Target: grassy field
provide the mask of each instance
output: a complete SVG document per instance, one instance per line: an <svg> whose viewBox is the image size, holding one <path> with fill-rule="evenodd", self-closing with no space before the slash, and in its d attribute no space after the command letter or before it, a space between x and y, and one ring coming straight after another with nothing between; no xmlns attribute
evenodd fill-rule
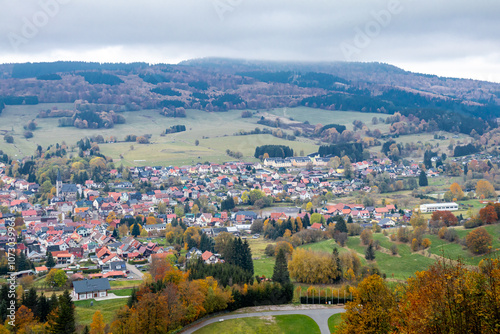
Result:
<svg viewBox="0 0 500 334"><path fill-rule="evenodd" d="M455 260L460 258L466 265L478 265L482 259L493 257L497 257L500 253L500 224L491 225L483 226L493 238L492 247L492 252L484 255L474 255L467 249L458 243L455 242L451 243L445 240L441 239L436 235L425 235L432 243L428 251L433 254ZM460 238L465 238L473 229L469 230L461 228L455 228Z"/></svg>
<svg viewBox="0 0 500 334"><path fill-rule="evenodd" d="M375 262L381 271L381 272L386 274L388 278L392 278L400 280L404 280L413 275L417 271L425 270L430 265L435 262L435 260L424 256L419 253L411 252L409 245L405 244L397 244L399 256L394 256L381 251L376 250ZM349 237L347 244L347 247L354 250L360 254L364 254L366 246L362 245L359 237ZM376 240L379 240L381 246L387 250L389 250L392 243L388 238L379 233L375 233L372 237Z"/></svg>
<svg viewBox="0 0 500 334"><path fill-rule="evenodd" d="M256 239L250 238L252 239L247 239L251 248L252 252L252 256L254 259L254 271L255 275L270 277L272 276L275 262L275 257L270 257L265 255L264 250L268 244L275 244L274 242L261 238Z"/></svg>
<svg viewBox="0 0 500 334"><path fill-rule="evenodd" d="M110 284L111 288L130 288L137 287L144 281L140 280L118 280L114 281L111 281Z"/></svg>
<svg viewBox="0 0 500 334"><path fill-rule="evenodd" d="M298 248L302 248L315 251L320 251L330 253L332 252L334 247L337 247L339 253L346 252L347 252L347 250L338 245L333 239L327 239L329 240L325 240L315 243L302 245Z"/></svg>
<svg viewBox="0 0 500 334"><path fill-rule="evenodd" d="M267 135L233 136L241 131L249 131L258 127L262 129L267 127L256 123L260 117L241 118L241 111L235 110L224 112L208 112L197 110L186 110L186 118L169 118L159 115L158 110L144 110L120 113L126 120L126 124L120 124L111 129L79 129L72 127L58 127L58 118L35 119L38 126L34 133L34 138L25 139L23 126L36 117L40 110L45 110L56 106L60 109L73 109L73 104L50 103L45 104L22 106L7 106L0 117L0 135L11 133L14 137L14 144L1 143L0 148L13 157L31 156L39 144L45 148L52 144L64 142L71 147L80 139L87 136L101 135L106 139L114 135L120 141L128 134L140 135L151 134L150 144L141 144L121 142L100 145L102 153L113 158L117 164L129 165L182 165L208 161L220 163L232 160L226 153L227 149L243 153L245 161L256 161L253 157L255 147L266 144L288 145L298 153L303 150L307 154L317 151L318 143L310 139L299 137L293 142ZM325 124L336 123L344 125L352 131L352 121L361 119L371 130L378 129L383 133L387 133L390 125L383 123L372 125L370 120L374 117L386 117L386 115L348 111L333 111L301 107L295 108L278 108L266 112L274 115L287 117L300 122L308 121L312 124ZM433 134L416 134L398 137L397 142L429 142L434 145L442 141L440 148L446 148L447 141L434 140ZM188 131L161 136L167 127L180 124L185 125ZM381 147L374 147L369 149L379 152ZM199 140L199 146L195 145L195 140ZM69 150L70 155L78 152Z"/></svg>
<svg viewBox="0 0 500 334"><path fill-rule="evenodd" d="M328 324L330 332L332 333L336 333L337 330L336 326L338 326L341 322L341 313L339 313L332 315L328 320Z"/></svg>
<svg viewBox="0 0 500 334"><path fill-rule="evenodd" d="M290 118L296 121L303 122L307 121L311 124L315 124L320 123L324 125L333 123L343 125L345 125L348 130L353 130L353 120L360 120L373 130L378 129L383 133L389 131L390 124L380 123L376 125L372 125L371 122L373 117L383 117L384 119L389 115L383 115L375 113L364 113L352 111L325 110L306 107L298 107L294 108L277 108L266 112L277 116Z"/></svg>
<svg viewBox="0 0 500 334"><path fill-rule="evenodd" d="M281 315L277 316L254 317L234 319L230 319L220 322L210 324L194 332L197 334L211 334L228 333L236 334L271 333L295 334L310 333L320 333L319 327L314 320L307 316L303 315Z"/></svg>
<svg viewBox="0 0 500 334"><path fill-rule="evenodd" d="M90 300L81 301L77 301L73 304L75 304L76 322L82 325L88 325L92 322L92 318L95 312L98 310L102 313L104 322L110 324L117 310L126 305L128 299L124 298L122 299L118 299L98 301L93 300L93 306L90 306Z"/></svg>
<svg viewBox="0 0 500 334"><path fill-rule="evenodd" d="M132 290L131 288L128 288L124 289L110 290L110 293L112 293L116 295L117 296L130 296L132 294Z"/></svg>

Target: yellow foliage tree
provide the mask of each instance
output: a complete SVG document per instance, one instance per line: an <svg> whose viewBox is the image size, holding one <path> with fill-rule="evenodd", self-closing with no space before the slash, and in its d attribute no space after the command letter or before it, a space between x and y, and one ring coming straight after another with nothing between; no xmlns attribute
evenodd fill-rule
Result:
<svg viewBox="0 0 500 334"><path fill-rule="evenodd" d="M481 198L490 198L496 196L496 193L494 188L489 181L485 180L479 180L476 185L476 195L480 197Z"/></svg>
<svg viewBox="0 0 500 334"><path fill-rule="evenodd" d="M99 310L95 312L93 316L90 330L90 334L104 334L105 324L103 320L103 318L102 314Z"/></svg>
<svg viewBox="0 0 500 334"><path fill-rule="evenodd" d="M454 199L455 197L457 200L461 200L465 196L463 191L459 184L455 182L450 187L450 191Z"/></svg>
<svg viewBox="0 0 500 334"><path fill-rule="evenodd" d="M200 212L199 208L197 204L194 204L192 208L191 209L191 213L195 215L196 215Z"/></svg>
<svg viewBox="0 0 500 334"><path fill-rule="evenodd" d="M417 227L422 227L426 228L427 226L426 219L421 215L420 211L417 211L417 212L413 214L410 220L410 223L414 229L419 228Z"/></svg>
<svg viewBox="0 0 500 334"><path fill-rule="evenodd" d="M292 244L286 241L280 241L276 244L275 251L275 256L277 255L280 249L283 249L287 257L291 255L293 252L293 248Z"/></svg>
<svg viewBox="0 0 500 334"><path fill-rule="evenodd" d="M112 222L112 221L116 219L116 215L114 211L110 211L106 219L106 221L108 224Z"/></svg>
<svg viewBox="0 0 500 334"><path fill-rule="evenodd" d="M146 221L146 225L153 225L158 223L155 217L151 216L147 217Z"/></svg>
<svg viewBox="0 0 500 334"><path fill-rule="evenodd" d="M288 266L290 277L295 278L299 283L318 284L325 284L330 283L338 278L339 272L337 269L337 265L336 261L332 255L324 252L316 252L298 248L293 251L292 259L289 263Z"/></svg>
<svg viewBox="0 0 500 334"><path fill-rule="evenodd" d="M395 297L391 290L386 286L382 278L377 275L371 275L363 280L356 288L351 288L353 300L345 305L345 313L342 313L342 322L338 328L337 333L344 334L384 333L392 333L395 329L393 317L397 309L397 305Z"/></svg>

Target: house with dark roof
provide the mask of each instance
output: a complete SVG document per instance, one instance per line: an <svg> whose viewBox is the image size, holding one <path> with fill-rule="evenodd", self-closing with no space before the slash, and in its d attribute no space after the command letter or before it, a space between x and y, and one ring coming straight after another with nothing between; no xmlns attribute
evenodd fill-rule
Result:
<svg viewBox="0 0 500 334"><path fill-rule="evenodd" d="M76 200L78 191L77 185L75 184L62 184L60 191L61 195L65 198L66 201L72 201Z"/></svg>
<svg viewBox="0 0 500 334"><path fill-rule="evenodd" d="M95 279L76 281L73 282L73 300L81 300L107 296L108 292L110 289L110 284L108 278L99 278Z"/></svg>

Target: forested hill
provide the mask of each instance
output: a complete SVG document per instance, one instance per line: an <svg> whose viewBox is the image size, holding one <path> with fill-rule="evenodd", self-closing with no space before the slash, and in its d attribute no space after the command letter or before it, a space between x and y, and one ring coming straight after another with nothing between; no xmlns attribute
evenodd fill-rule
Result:
<svg viewBox="0 0 500 334"><path fill-rule="evenodd" d="M183 117L183 109L190 108L211 111L226 111L230 109L262 109L282 107L306 106L331 110L349 110L390 114L398 112L404 115L417 114L426 121L435 120L440 127L454 123L454 131L467 132L472 124L481 128L496 127L494 120L500 116L500 84L481 81L445 78L408 72L391 65L378 63L351 63L345 62L315 63L272 62L207 58L186 61L176 65L137 63L116 63L64 62L12 64L0 65L0 104L24 104L86 101L90 103L120 106L115 111L158 108L166 117Z"/></svg>

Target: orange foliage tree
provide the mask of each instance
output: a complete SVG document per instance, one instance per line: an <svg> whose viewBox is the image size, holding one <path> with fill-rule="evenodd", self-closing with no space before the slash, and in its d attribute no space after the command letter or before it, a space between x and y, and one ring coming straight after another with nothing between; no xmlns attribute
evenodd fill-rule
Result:
<svg viewBox="0 0 500 334"><path fill-rule="evenodd" d="M472 253L479 254L483 254L488 252L492 244L492 238L490 234L483 227L479 227L469 233L466 237L466 242L467 246Z"/></svg>
<svg viewBox="0 0 500 334"><path fill-rule="evenodd" d="M437 334L444 333L498 333L500 328L500 259L487 259L480 262L479 269L470 269L459 261L440 260L425 271L417 272L414 277L408 279L405 285L401 285L392 292L379 276L373 275L362 281L357 288L353 288L353 301L346 304L346 311L342 316L343 321L337 333L415 333Z"/></svg>
<svg viewBox="0 0 500 334"><path fill-rule="evenodd" d="M31 327L35 322L33 312L28 308L24 305L23 305L16 311L15 316L15 329L17 333L24 332L25 332L26 328L27 327Z"/></svg>
<svg viewBox="0 0 500 334"><path fill-rule="evenodd" d="M453 226L457 225L458 221L457 217L454 215L449 211L434 211L428 224L432 227Z"/></svg>
<svg viewBox="0 0 500 334"><path fill-rule="evenodd" d="M157 333L166 333L177 329L207 314L225 309L232 300L231 290L219 288L217 281L210 277L205 279L188 281L188 273L183 272L167 263L167 268L163 278L142 286L137 293L137 300L130 309L128 305L117 312L111 326L111 331L116 334Z"/></svg>
<svg viewBox="0 0 500 334"><path fill-rule="evenodd" d="M494 206L492 205L488 205L485 207L479 210L479 216L482 221L487 224L491 224L497 221L498 220L498 216Z"/></svg>

